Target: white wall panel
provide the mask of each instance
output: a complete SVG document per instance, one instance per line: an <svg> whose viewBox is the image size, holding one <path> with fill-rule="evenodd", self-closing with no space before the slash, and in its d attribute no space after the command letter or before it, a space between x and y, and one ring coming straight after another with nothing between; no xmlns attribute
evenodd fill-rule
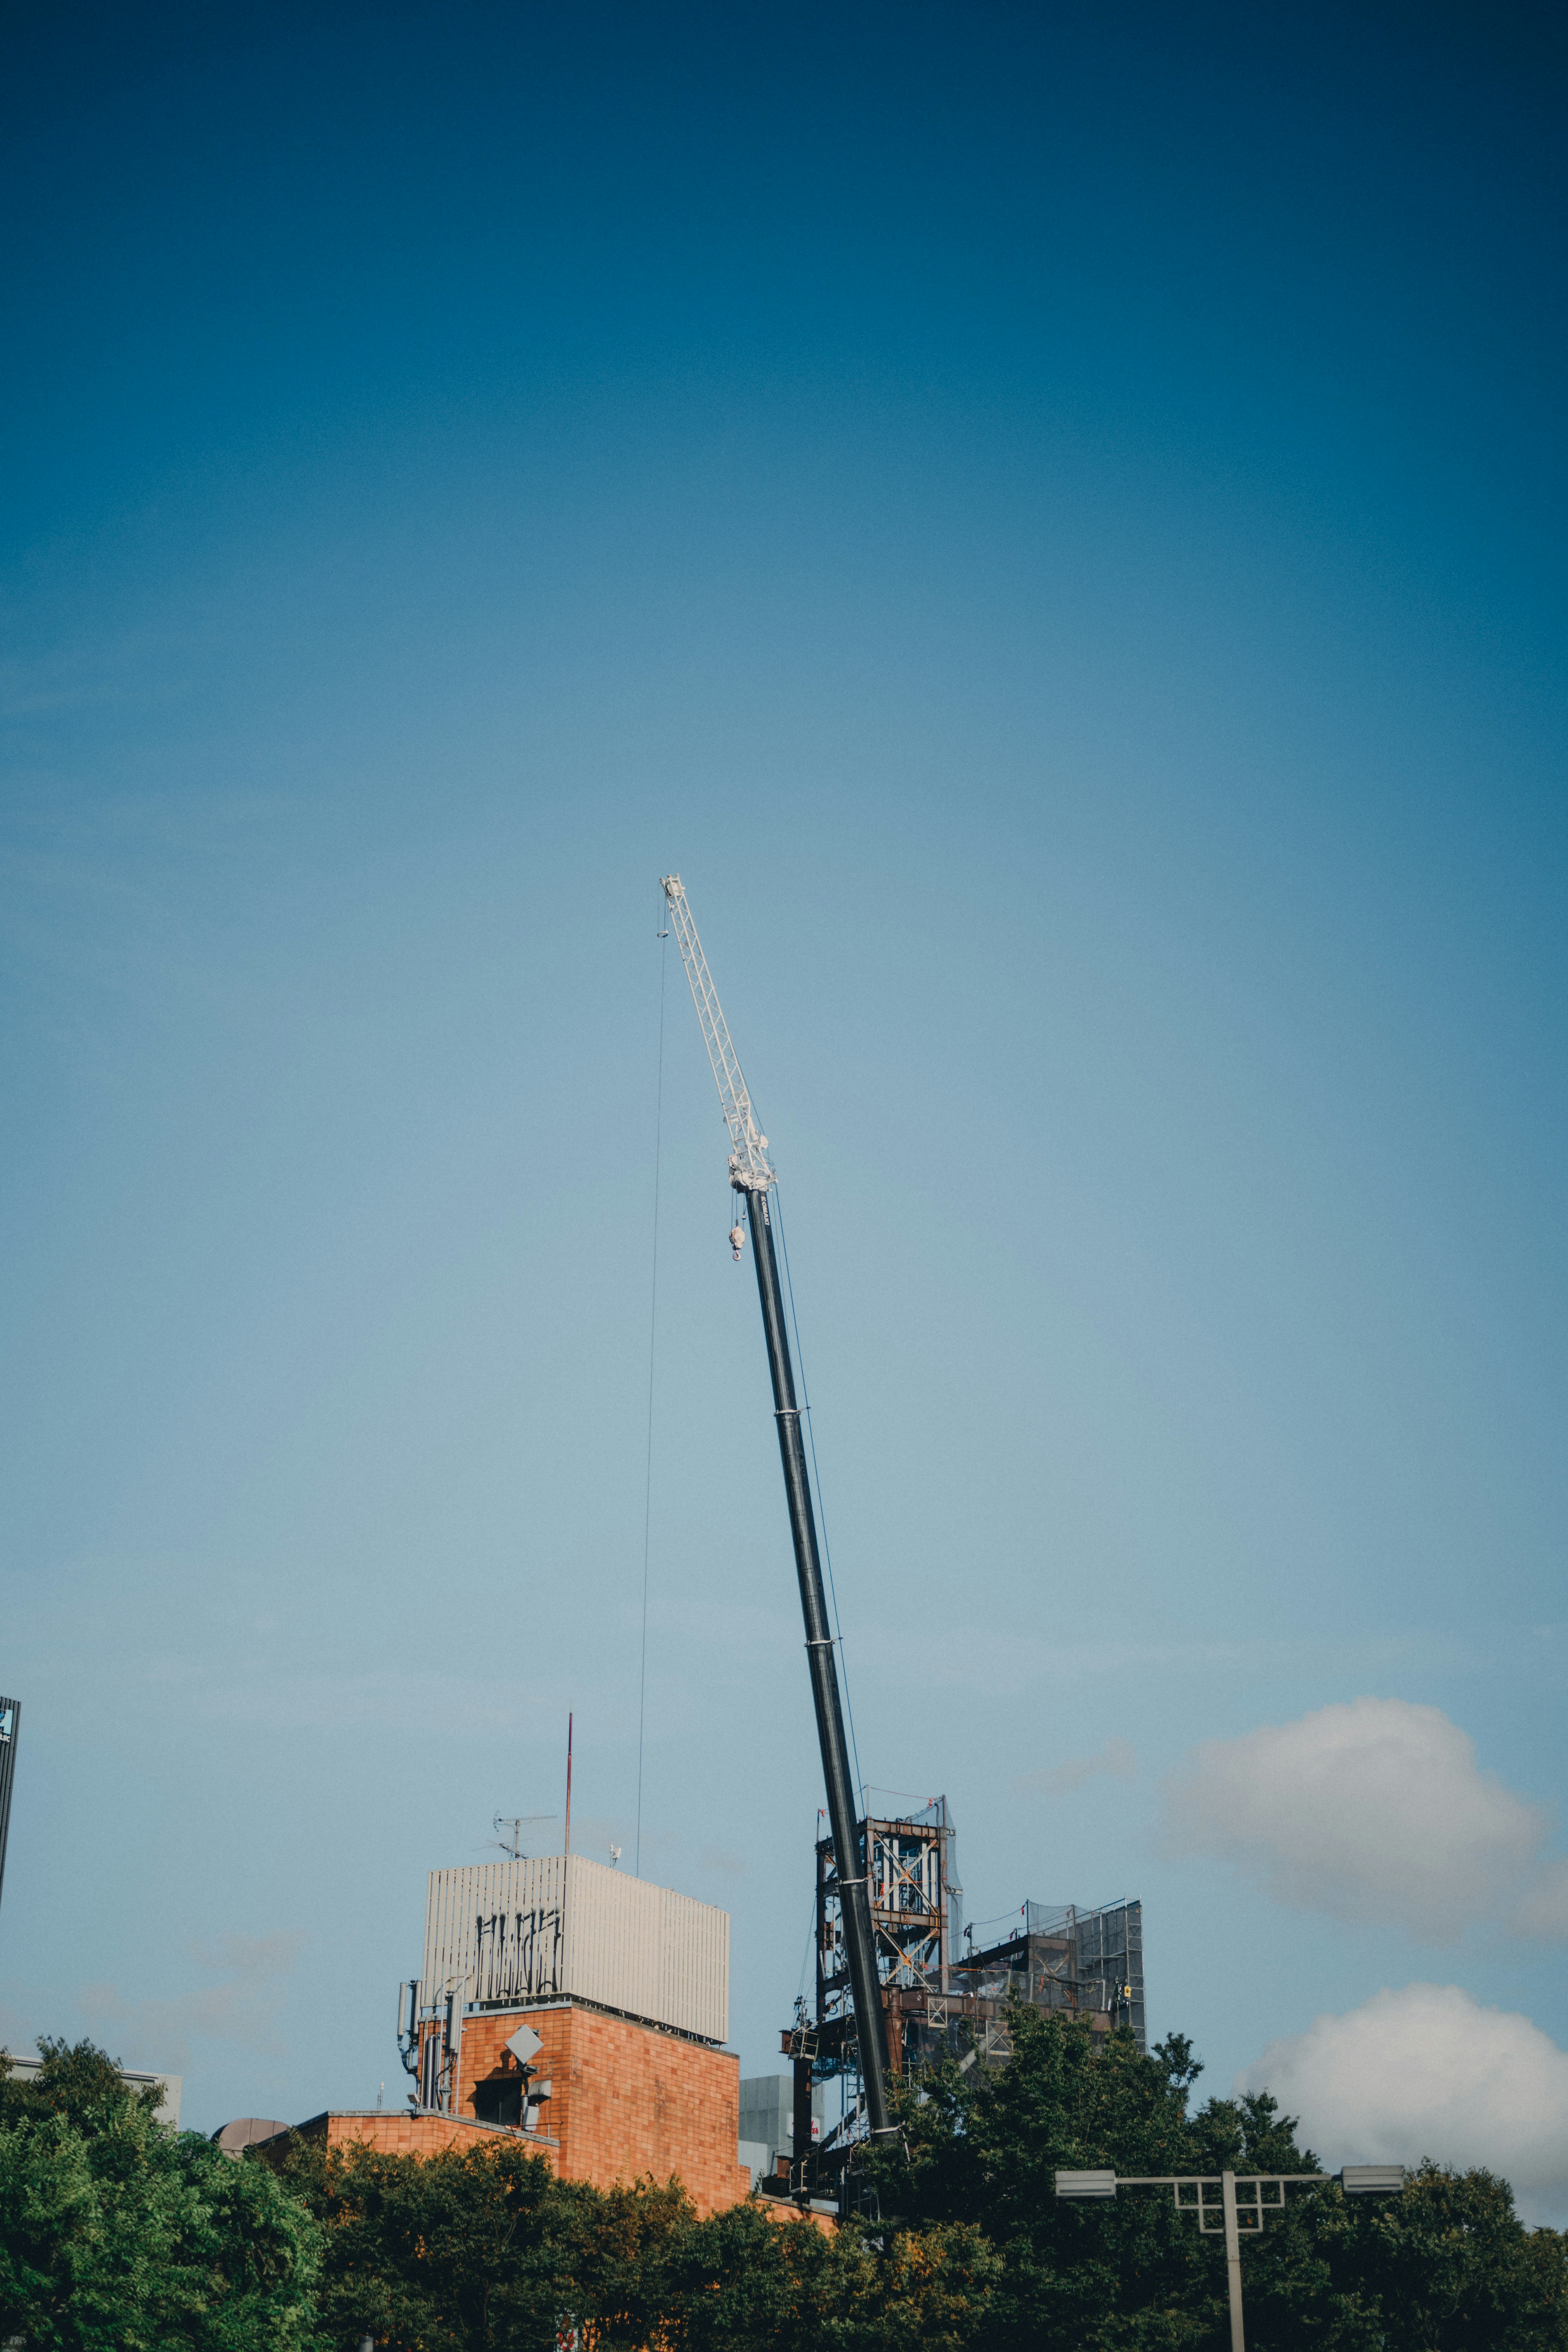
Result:
<svg viewBox="0 0 1568 2352"><path fill-rule="evenodd" d="M424 2000L434 2003L459 1987L465 2000L533 2000L566 1993L721 2043L728 2034L729 1916L724 1911L583 1857L500 1860L429 1874L424 1976Z"/></svg>

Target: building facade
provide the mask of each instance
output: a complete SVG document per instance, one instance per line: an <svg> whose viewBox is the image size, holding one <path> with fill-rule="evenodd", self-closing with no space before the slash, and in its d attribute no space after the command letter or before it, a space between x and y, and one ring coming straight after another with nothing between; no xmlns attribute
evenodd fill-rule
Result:
<svg viewBox="0 0 1568 2352"><path fill-rule="evenodd" d="M609 2186L678 2177L701 2216L731 2205L749 2193L753 2174L739 2159L739 2057L722 2047L728 2027L729 1916L717 1908L578 1856L521 1858L429 1874L422 1975L400 1990L399 2040L415 2086L405 2111L328 2111L267 2144L274 2154L296 2133L340 2147L354 2142L416 2157L510 2140L542 2158L560 2178Z"/></svg>

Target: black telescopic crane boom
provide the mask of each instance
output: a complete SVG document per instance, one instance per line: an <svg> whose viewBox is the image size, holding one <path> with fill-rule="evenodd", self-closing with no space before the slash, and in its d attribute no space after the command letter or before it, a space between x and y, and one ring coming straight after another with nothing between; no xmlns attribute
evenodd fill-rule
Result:
<svg viewBox="0 0 1568 2352"><path fill-rule="evenodd" d="M796 1565L856 2021L869 2132L874 2137L890 2131L887 2106L885 2024L878 1980L867 1874L850 1772L832 1636L829 1632L816 1526L780 1290L767 1192L745 1191L774 1402L775 1417Z"/></svg>
<svg viewBox="0 0 1568 2352"><path fill-rule="evenodd" d="M885 2022L878 1976L867 1874L844 1726L834 1643L829 1628L816 1525L779 1283L768 1197L775 1178L679 878L671 875L662 884L711 1063L731 1144L730 1171L732 1187L744 1199L755 1261L824 1774L868 2129L873 2137L889 2135ZM731 1237L739 1258L742 1236L738 1224Z"/></svg>

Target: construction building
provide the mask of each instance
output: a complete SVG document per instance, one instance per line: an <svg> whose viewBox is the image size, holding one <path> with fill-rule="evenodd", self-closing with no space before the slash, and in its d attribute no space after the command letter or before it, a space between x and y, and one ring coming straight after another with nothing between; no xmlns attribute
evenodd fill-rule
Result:
<svg viewBox="0 0 1568 2352"><path fill-rule="evenodd" d="M888 2075L895 2081L952 2058L963 2068L1004 2064L1012 2053L1013 2003L1059 2012L1081 2021L1097 2038L1124 2027L1145 2048L1142 1903L1125 1900L1094 1909L1025 1903L1006 1934L978 1947L962 1921L963 1892L955 1868L956 1829L945 1797L904 1815L867 1818L858 1824L857 1874L866 1888L874 1943ZM861 2044L845 1948L843 1904L832 1839L816 1843L816 2005L781 2031L782 2053L792 2059L794 2113L802 2117L827 2083L838 2082L842 2112L831 2128L813 2134L804 2164L797 2124L788 2165L775 2159L774 2179L798 2190L839 2172L865 2131Z"/></svg>

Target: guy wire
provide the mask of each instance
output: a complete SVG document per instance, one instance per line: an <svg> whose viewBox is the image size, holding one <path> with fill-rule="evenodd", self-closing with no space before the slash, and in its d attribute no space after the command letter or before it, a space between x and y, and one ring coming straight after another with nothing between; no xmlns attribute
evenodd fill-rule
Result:
<svg viewBox="0 0 1568 2352"><path fill-rule="evenodd" d="M662 1116L662 1066L665 1019L665 986L668 937L668 925L658 933L661 943L659 965L659 1022L656 1108L656 1139L646 1465L645 1476L645 1520L639 1696L637 1814L634 1874L640 1877L640 1844L643 1801L651 1513L651 1465L652 1451Z"/></svg>

